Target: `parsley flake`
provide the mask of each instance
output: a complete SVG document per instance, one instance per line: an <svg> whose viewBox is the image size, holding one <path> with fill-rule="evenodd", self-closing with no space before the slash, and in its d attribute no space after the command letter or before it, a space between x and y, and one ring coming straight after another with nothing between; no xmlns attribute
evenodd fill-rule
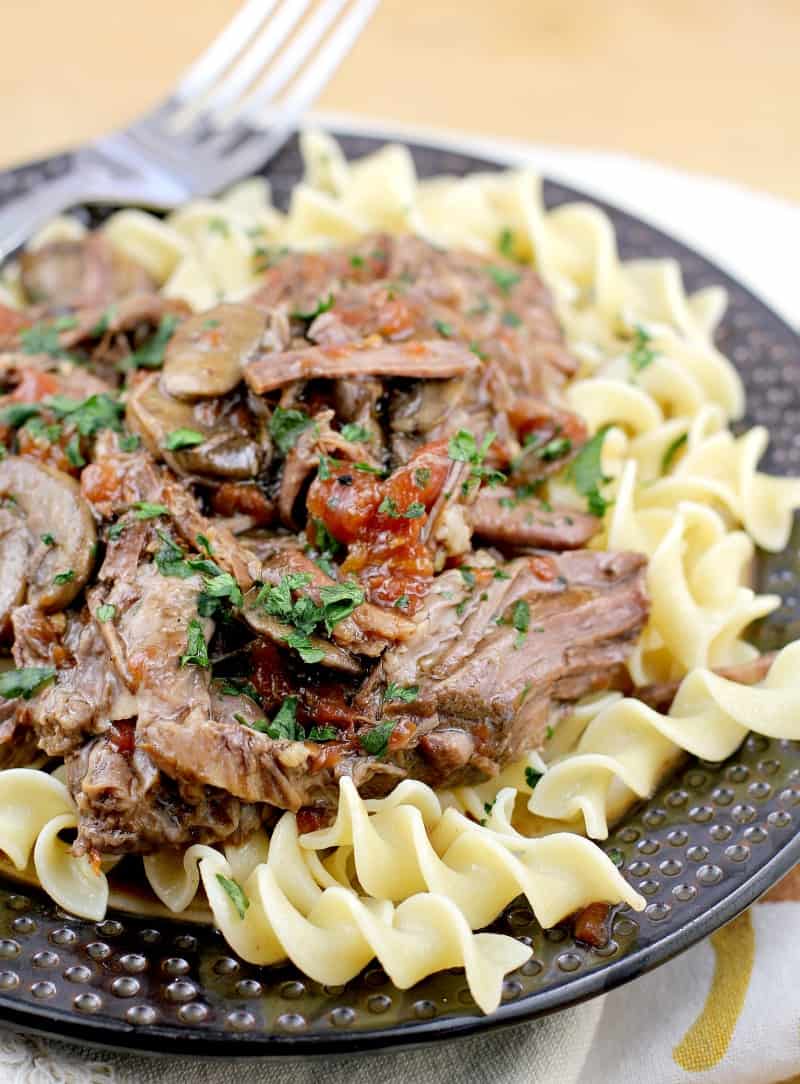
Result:
<svg viewBox="0 0 800 1084"><path fill-rule="evenodd" d="M656 359L656 352L647 345L651 341L652 337L642 326L636 325L633 346L629 354L629 359L632 367L635 371L640 372L651 364Z"/></svg>
<svg viewBox="0 0 800 1084"><path fill-rule="evenodd" d="M369 730L359 736L360 745L367 753L378 757L382 756L387 752L390 738L396 724L394 720L387 720L379 723Z"/></svg>
<svg viewBox="0 0 800 1084"><path fill-rule="evenodd" d="M95 615L97 620L101 623L107 622L113 619L116 613L116 606L112 604L103 604L98 607Z"/></svg>
<svg viewBox="0 0 800 1084"><path fill-rule="evenodd" d="M347 423L341 429L341 434L347 441L355 443L365 443L370 441L371 437L370 431L364 426L354 423Z"/></svg>
<svg viewBox="0 0 800 1084"><path fill-rule="evenodd" d="M11 699L19 697L27 701L55 678L56 672L55 667L30 667L5 671L0 674L0 697Z"/></svg>
<svg viewBox="0 0 800 1084"><path fill-rule="evenodd" d="M250 901L237 881L227 877L220 873L216 873L216 878L218 882L230 899L241 920L244 920L246 911L250 905Z"/></svg>
<svg viewBox="0 0 800 1084"><path fill-rule="evenodd" d="M391 681L387 685L383 695L384 702L394 702L411 703L417 698L419 691L419 685L412 685L404 687Z"/></svg>
<svg viewBox="0 0 800 1084"><path fill-rule="evenodd" d="M593 514L602 517L610 503L600 493L600 486L608 481L602 470L602 449L605 436L610 426L604 426L583 446L569 468L569 476L573 482L578 493L587 498L589 511Z"/></svg>
<svg viewBox="0 0 800 1084"><path fill-rule="evenodd" d="M121 368L134 368L157 369L163 365L164 357L167 346L177 326L177 318L171 314L166 314L162 318L154 335L136 351L129 355L121 364Z"/></svg>
<svg viewBox="0 0 800 1084"><path fill-rule="evenodd" d="M688 439L688 433L684 432L672 441L665 451L662 458L661 465L662 474L668 473L676 456L687 443Z"/></svg>
<svg viewBox="0 0 800 1084"><path fill-rule="evenodd" d="M188 622L187 633L187 651L180 657L180 667L190 664L205 668L210 667L209 658L202 624L197 618L193 618Z"/></svg>
<svg viewBox="0 0 800 1084"><path fill-rule="evenodd" d="M294 445L303 431L313 424L312 420L306 413L293 409L284 409L278 406L274 410L268 426L269 432L279 452L285 456Z"/></svg>
<svg viewBox="0 0 800 1084"><path fill-rule="evenodd" d="M137 501L132 506L135 514L135 518L139 520L147 520L169 515L169 510L165 505L158 503L153 503L146 501Z"/></svg>
<svg viewBox="0 0 800 1084"><path fill-rule="evenodd" d="M205 441L205 436L198 431L190 428L179 428L172 431L168 434L164 443L164 449L174 451L189 447L195 446Z"/></svg>
<svg viewBox="0 0 800 1084"><path fill-rule="evenodd" d="M496 266L487 267L487 272L495 284L501 291L504 294L508 295L513 287L521 280L521 273L511 268Z"/></svg>
<svg viewBox="0 0 800 1084"><path fill-rule="evenodd" d="M525 771L525 777L526 783L531 790L535 789L538 782L542 777L542 773L536 771L530 766L526 766Z"/></svg>

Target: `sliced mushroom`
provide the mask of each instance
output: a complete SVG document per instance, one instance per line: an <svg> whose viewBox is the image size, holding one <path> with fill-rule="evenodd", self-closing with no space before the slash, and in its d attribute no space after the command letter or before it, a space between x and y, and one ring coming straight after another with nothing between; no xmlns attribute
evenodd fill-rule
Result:
<svg viewBox="0 0 800 1084"><path fill-rule="evenodd" d="M242 613L250 627L277 644L285 646L287 639L295 630L290 626L265 613L263 609L255 604L255 591L246 598ZM321 637L310 635L309 640L310 648L323 651L323 656L320 660L320 665L347 673L356 674L360 673L360 665L350 652Z"/></svg>
<svg viewBox="0 0 800 1084"><path fill-rule="evenodd" d="M131 293L154 291L155 285L145 270L126 255L115 248L100 234L91 234L84 239L73 241L57 241L24 253L20 261L22 286L31 302L56 305L60 308L88 305L103 305Z"/></svg>
<svg viewBox="0 0 800 1084"><path fill-rule="evenodd" d="M250 479L258 474L262 465L263 451L258 443L246 433L229 426L210 427L202 423L191 405L167 394L160 385L158 372L145 378L136 388L128 400L126 418L129 427L140 435L152 455L166 461L177 473L236 480ZM180 429L190 429L201 433L206 439L200 444L171 453L166 447L169 434Z"/></svg>
<svg viewBox="0 0 800 1084"><path fill-rule="evenodd" d="M27 601L45 610L59 610L67 606L84 586L92 568L96 538L94 521L88 504L81 494L79 485L66 474L38 462L11 455L0 463L0 494L7 499L12 499L24 518L26 528L34 547L26 563ZM42 540L44 535L53 539L49 544Z"/></svg>
<svg viewBox="0 0 800 1084"><path fill-rule="evenodd" d="M187 319L174 334L167 349L163 373L163 387L167 393L180 399L190 400L219 397L233 390L242 378L243 368L259 347L266 328L266 316L256 308L242 304L225 303Z"/></svg>
<svg viewBox="0 0 800 1084"><path fill-rule="evenodd" d="M244 368L244 376L251 389L259 395L285 386L299 380L351 378L360 375L442 380L474 371L480 364L475 354L464 344L446 341L433 341L374 344L368 339L362 343L331 347L310 347L277 354L259 354Z"/></svg>

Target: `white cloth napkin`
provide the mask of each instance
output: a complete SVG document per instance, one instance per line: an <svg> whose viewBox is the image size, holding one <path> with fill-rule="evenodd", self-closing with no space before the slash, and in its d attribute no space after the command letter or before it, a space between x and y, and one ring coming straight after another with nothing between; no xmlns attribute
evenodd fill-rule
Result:
<svg viewBox="0 0 800 1084"><path fill-rule="evenodd" d="M655 1084L774 1084L800 1072L800 985L800 901L785 899L761 904L683 956L619 990L556 1015L524 1025L463 1040L385 1056L362 1056L337 1062L239 1062L113 1054L0 1031L0 1084L220 1084L234 1079L239 1084L317 1084L371 1084L380 1077L401 1084L638 1084L645 1079ZM639 215L703 252L759 294L787 320L800 325L800 296L796 267L800 241L800 206L720 180L684 173L625 156L393 129L387 136L435 140L462 149L531 163L544 173ZM337 130L371 130L368 124L330 115L314 119Z"/></svg>

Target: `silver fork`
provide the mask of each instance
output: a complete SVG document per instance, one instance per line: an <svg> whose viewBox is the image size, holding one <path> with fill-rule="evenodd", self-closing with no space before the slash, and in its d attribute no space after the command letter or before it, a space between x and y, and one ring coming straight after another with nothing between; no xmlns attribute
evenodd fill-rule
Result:
<svg viewBox="0 0 800 1084"><path fill-rule="evenodd" d="M127 127L74 151L66 174L37 186L33 193L13 199L0 208L0 262L50 218L80 203L134 203L166 211L194 196L212 195L262 166L292 134L300 118L348 53L380 0L248 0L164 100Z"/></svg>

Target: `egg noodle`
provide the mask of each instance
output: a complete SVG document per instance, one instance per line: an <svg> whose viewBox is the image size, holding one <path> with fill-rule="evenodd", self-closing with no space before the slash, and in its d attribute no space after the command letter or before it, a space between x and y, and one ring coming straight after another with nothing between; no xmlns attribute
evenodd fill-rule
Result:
<svg viewBox="0 0 800 1084"><path fill-rule="evenodd" d="M312 249L349 242L372 230L416 233L437 244L491 254L503 237L504 252L535 266L551 290L580 373L566 389L566 403L600 434L608 504L594 547L646 553L651 616L628 665L635 685L679 680L678 693L666 714L618 693L601 693L578 704L539 753L532 753L485 784L438 792L417 781L403 781L386 799L362 800L349 779L341 780L337 820L329 827L299 836L295 814L284 813L271 833L261 830L242 844L157 853L141 860L152 892L169 912L213 922L243 960L262 965L289 959L310 978L329 985L346 983L374 957L401 989L440 969L463 965L473 998L486 1013L499 1005L503 976L526 961L531 950L506 935L479 933L521 894L545 928L597 900L643 908L645 903L596 844L633 801L646 797L686 753L719 762L734 752L750 729L773 738L800 738L800 642L784 647L761 684L742 687L711 670L752 660L758 652L743 637L751 623L779 606L779 597L755 593L747 580L756 545L774 553L786 547L800 495L800 480L768 477L757 470L769 437L762 426L735 437L728 426L744 413L744 392L737 372L712 342L726 299L717 287L686 295L678 264L670 260L620 261L612 223L598 208L580 202L545 211L538 177L526 169L418 181L409 151L390 145L355 162L347 162L335 141L318 131L302 135L305 176L292 192L288 214L273 208L266 180L248 179L217 200L195 200L162 219L136 209L118 211L103 226L108 239L151 272L166 296L186 300L196 311L252 293L269 253L284 248ZM19 875L36 880L65 911L99 921L110 904L127 905L115 888L111 859L97 871L86 857L75 857L59 833L77 826L77 814L60 774L19 767L0 772L0 846ZM30 246L82 235L80 223L63 217L46 226ZM584 507L566 473L548 482L548 497L560 506ZM3 286L6 302L15 300L13 271Z"/></svg>

